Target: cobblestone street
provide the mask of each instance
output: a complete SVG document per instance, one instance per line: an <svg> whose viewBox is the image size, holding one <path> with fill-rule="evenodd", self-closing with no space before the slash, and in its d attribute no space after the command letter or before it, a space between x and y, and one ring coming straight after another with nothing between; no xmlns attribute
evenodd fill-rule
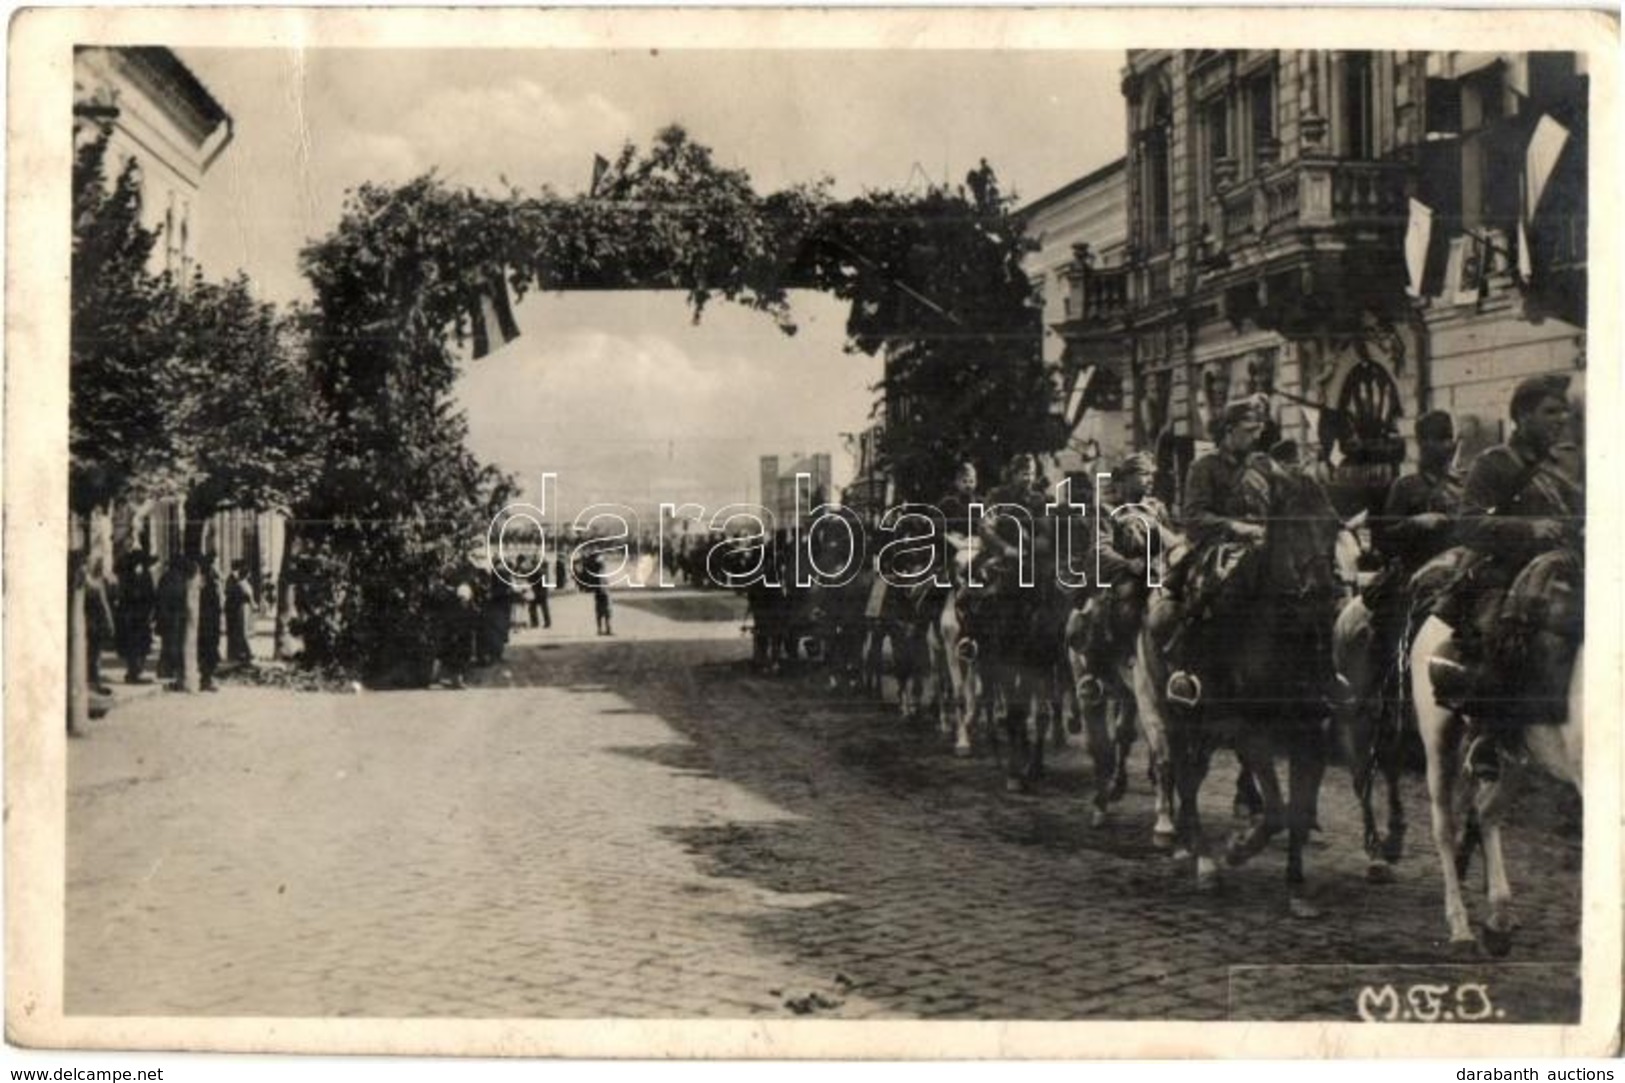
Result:
<svg viewBox="0 0 1625 1083"><path fill-rule="evenodd" d="M555 631L524 631L470 691L304 693L228 684L220 695L147 695L118 707L69 748L66 1005L69 1014L529 1017L1354 1018L1356 990L1368 984L1481 981L1506 1021L1573 1020L1578 1009L1579 845L1574 802L1540 785L1522 803L1540 809L1537 825L1511 831L1506 843L1523 925L1507 962L1457 958L1444 948L1440 889L1420 777L1408 778L1409 851L1394 885L1366 884L1356 808L1342 767L1327 775L1319 834L1307 856L1321 921L1287 919L1280 846L1228 874L1219 895L1197 895L1189 866L1153 851L1143 746L1137 748L1129 793L1105 829L1088 827L1089 763L1075 740L1032 796L1006 796L991 757L957 761L931 730L903 724L892 710L823 693L815 676L755 676L732 599L707 600L724 620L670 619L646 598L617 606L615 639L593 637L589 601L572 594L554 599ZM1221 754L1206 792L1211 831L1227 829L1234 761Z"/></svg>

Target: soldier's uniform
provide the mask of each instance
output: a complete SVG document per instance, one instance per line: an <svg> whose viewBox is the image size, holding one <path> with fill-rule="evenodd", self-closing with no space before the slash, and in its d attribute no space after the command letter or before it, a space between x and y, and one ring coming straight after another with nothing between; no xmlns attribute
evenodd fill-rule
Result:
<svg viewBox="0 0 1625 1083"><path fill-rule="evenodd" d="M1497 622L1509 588L1520 571L1536 558L1559 548L1583 552L1584 494L1577 481L1564 470L1550 448L1541 448L1520 429L1504 444L1487 449L1474 461L1462 494L1456 539L1471 550L1462 573L1447 591L1435 614L1452 626L1474 663L1464 694L1458 697L1479 726L1501 731L1522 721L1517 710L1504 707L1509 698L1514 700L1523 674L1522 658L1500 648ZM1561 377L1536 377L1521 383L1513 401L1524 395L1565 397L1569 381ZM1490 774L1494 768L1475 750L1468 755L1473 768ZM1556 523L1561 529L1553 535L1539 527L1543 523Z"/></svg>
<svg viewBox="0 0 1625 1083"><path fill-rule="evenodd" d="M1394 668L1386 661L1395 657L1408 619L1414 619L1409 607L1426 604L1427 599L1410 599L1406 589L1416 571L1455 544L1455 519L1460 507L1462 482L1447 470L1420 470L1397 479L1391 486L1381 515L1372 524L1372 540L1375 550L1385 558L1385 565L1365 590L1364 599L1373 621L1373 651L1381 671L1386 672ZM1418 520L1431 514L1449 517L1442 525L1435 526Z"/></svg>

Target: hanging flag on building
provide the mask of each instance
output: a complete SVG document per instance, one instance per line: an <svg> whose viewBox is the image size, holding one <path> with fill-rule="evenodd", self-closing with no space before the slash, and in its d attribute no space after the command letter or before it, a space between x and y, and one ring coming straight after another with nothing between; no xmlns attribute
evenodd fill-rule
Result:
<svg viewBox="0 0 1625 1083"><path fill-rule="evenodd" d="M1542 115L1531 134L1524 161L1524 182L1517 231L1516 269L1520 280L1527 285L1535 278L1533 242L1539 232L1536 223L1541 203L1569 139L1569 130L1549 115Z"/></svg>
<svg viewBox="0 0 1625 1083"><path fill-rule="evenodd" d="M1405 257L1409 280L1407 291L1413 298L1427 295L1427 267L1434 226L1434 213L1428 206L1413 198L1409 202L1409 212L1404 244Z"/></svg>
<svg viewBox="0 0 1625 1083"><path fill-rule="evenodd" d="M1550 116L1542 115L1531 137L1526 156L1526 215L1530 220L1534 217L1569 136L1568 130Z"/></svg>
<svg viewBox="0 0 1625 1083"><path fill-rule="evenodd" d="M512 311L505 277L499 274L494 276L486 287L477 291L469 306L473 337L473 359L479 359L517 339L520 333Z"/></svg>
<svg viewBox="0 0 1625 1083"><path fill-rule="evenodd" d="M600 154L595 153L594 157L591 182L588 195L596 195L604 177L610 167L611 162Z"/></svg>

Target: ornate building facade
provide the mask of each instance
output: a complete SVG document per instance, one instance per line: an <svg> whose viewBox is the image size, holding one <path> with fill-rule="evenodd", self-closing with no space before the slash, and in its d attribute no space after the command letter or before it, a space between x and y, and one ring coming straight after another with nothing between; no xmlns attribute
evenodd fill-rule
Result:
<svg viewBox="0 0 1625 1083"><path fill-rule="evenodd" d="M1583 330L1558 318L1538 276L1583 297L1583 247L1560 243L1518 198L1532 127L1551 110L1563 113L1568 152L1583 157L1584 78L1573 57L1338 51L1130 51L1123 80L1128 135L1126 259L1101 298L1127 297L1118 319L1106 308L1086 313L1105 335L1120 337L1127 357L1134 440L1158 450L1163 495L1176 498L1179 480L1224 402L1257 391L1269 396L1278 434L1318 449L1330 467L1335 497L1346 512L1373 505L1400 469L1414 417L1435 406L1454 410L1486 436L1499 434L1510 384L1532 372L1574 369L1583 357ZM1519 224L1530 235L1523 249L1546 269L1513 285ZM1566 187L1553 197L1572 228L1576 211L1571 166ZM1583 223L1583 168L1577 196Z"/></svg>

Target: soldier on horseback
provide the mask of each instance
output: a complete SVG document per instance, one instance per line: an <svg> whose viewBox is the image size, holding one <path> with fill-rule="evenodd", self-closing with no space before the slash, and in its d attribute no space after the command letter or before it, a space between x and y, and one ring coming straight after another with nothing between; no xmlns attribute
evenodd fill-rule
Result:
<svg viewBox="0 0 1625 1083"><path fill-rule="evenodd" d="M1251 480L1259 476L1255 449L1265 424L1257 403L1251 399L1229 403L1216 425L1217 448L1194 461L1187 475L1182 523L1193 548L1170 572L1167 593L1173 604L1152 615L1154 624L1176 626L1164 642L1164 652L1177 660L1225 580L1223 569L1214 566L1223 546L1232 551L1261 548L1266 538L1266 526L1259 520L1262 505L1267 506L1267 495L1251 491ZM1167 690L1170 700L1194 704L1200 697L1200 681L1182 667L1170 676Z"/></svg>
<svg viewBox="0 0 1625 1083"><path fill-rule="evenodd" d="M1458 444L1450 414L1435 409L1418 418L1415 428L1418 450L1418 469L1396 480L1389 489L1381 515L1372 522L1372 544L1384 560L1383 568L1361 594L1372 621L1371 649L1374 669L1386 682L1399 672L1394 660L1401 656L1406 630L1416 620L1421 599L1409 597L1407 590L1418 570L1454 545L1455 517L1459 509L1462 487L1451 467Z"/></svg>
<svg viewBox="0 0 1625 1083"><path fill-rule="evenodd" d="M1458 708L1469 720L1473 735L1465 758L1468 771L1482 780L1499 777L1502 756L1541 697L1530 690L1549 683L1531 664L1517 637L1535 609L1544 613L1549 600L1534 596L1536 583L1525 589L1524 570L1557 562L1567 565L1555 573L1578 577L1585 495L1579 481L1563 470L1555 453L1570 419L1567 376L1552 375L1528 378L1516 387L1510 404L1515 431L1507 443L1485 450L1473 463L1462 497L1458 539L1471 552L1440 602L1435 614L1455 631L1466 662L1436 656L1429 668L1439 701ZM1579 638L1578 607L1573 611L1573 639Z"/></svg>

